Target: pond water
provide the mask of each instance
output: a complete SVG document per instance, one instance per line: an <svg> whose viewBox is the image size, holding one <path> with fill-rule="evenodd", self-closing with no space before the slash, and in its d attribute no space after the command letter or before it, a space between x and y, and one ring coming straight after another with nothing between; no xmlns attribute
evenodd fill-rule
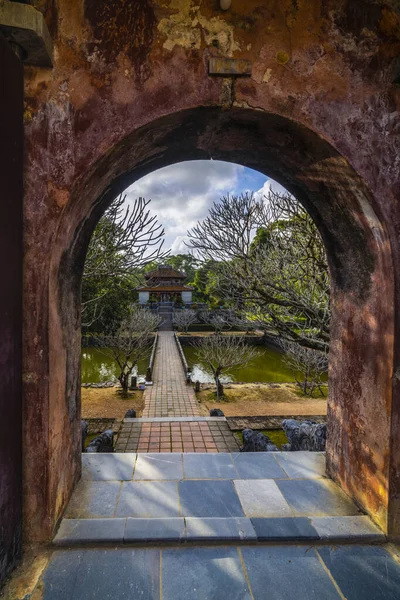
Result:
<svg viewBox="0 0 400 600"><path fill-rule="evenodd" d="M269 382L282 383L295 381L293 374L284 363L282 353L277 349L265 347L257 347L259 355L244 367L239 367L232 370L229 375L223 375L221 378L222 383L239 382L249 383L254 382ZM211 383L213 380L211 373L207 368L204 362L200 361L197 356L196 349L190 346L184 346L183 349L188 363L192 370L192 380L202 383Z"/></svg>
<svg viewBox="0 0 400 600"><path fill-rule="evenodd" d="M81 360L81 379L82 383L103 383L109 381L116 380L119 373L118 365L112 357L105 354L104 351L98 348L88 347L82 347ZM139 362L138 368L139 376L144 376L149 362L148 357L144 360ZM138 375L136 367L131 375Z"/></svg>

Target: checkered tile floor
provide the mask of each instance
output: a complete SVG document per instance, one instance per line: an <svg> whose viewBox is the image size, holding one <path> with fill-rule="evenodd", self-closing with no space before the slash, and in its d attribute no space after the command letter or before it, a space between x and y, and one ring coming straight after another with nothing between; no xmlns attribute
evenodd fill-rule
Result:
<svg viewBox="0 0 400 600"><path fill-rule="evenodd" d="M224 419L219 420L150 422L142 422L135 420L124 420L115 448L116 452L205 452L209 453L222 452L233 452L238 451L239 445Z"/></svg>

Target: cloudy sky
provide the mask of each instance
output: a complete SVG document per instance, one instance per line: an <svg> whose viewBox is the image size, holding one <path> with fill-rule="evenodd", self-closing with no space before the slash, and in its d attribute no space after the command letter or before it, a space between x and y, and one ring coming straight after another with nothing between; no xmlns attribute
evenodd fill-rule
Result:
<svg viewBox="0 0 400 600"><path fill-rule="evenodd" d="M158 221L165 227L165 249L171 248L172 254L187 253L188 249L184 243L187 231L206 216L210 206L222 196L231 193L239 194L245 191L266 192L271 185L277 191L283 189L280 185L258 172L239 165L220 161L189 161L172 165L156 171L144 177L136 182L126 190L127 202L132 202L139 196L152 200L149 207L153 213L157 215Z"/></svg>

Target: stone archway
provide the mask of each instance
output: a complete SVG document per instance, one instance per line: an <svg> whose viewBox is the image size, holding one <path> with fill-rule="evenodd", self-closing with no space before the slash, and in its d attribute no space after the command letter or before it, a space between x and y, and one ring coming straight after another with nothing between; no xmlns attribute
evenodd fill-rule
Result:
<svg viewBox="0 0 400 600"><path fill-rule="evenodd" d="M329 472L388 532L400 534L400 331L398 318L400 302L400 222L398 170L400 98L395 60L400 48L400 17L390 0L310 0L306 2L252 0L232 3L232 9L222 13L214 0L141 0L136 2L67 0L35 2L47 20L55 48L53 69L25 67L24 325L24 495L26 540L49 540L80 474L79 389L79 280L89 236L109 199L137 178L161 166L192 158L219 158L250 166L278 180L301 200L316 221L326 244L331 268L333 301L329 460ZM211 77L208 72L209 57L248 59L252 66L250 77Z"/></svg>
<svg viewBox="0 0 400 600"><path fill-rule="evenodd" d="M386 530L396 532L397 525L393 518L397 499L391 492L392 477L397 468L390 448L392 427L396 416L392 399L391 379L393 370L394 296L391 250L386 231L377 215L377 207L366 185L349 164L332 146L309 129L278 115L249 109L223 109L219 107L199 107L174 113L154 120L123 137L73 188L53 239L49 275L49 341L48 413L51 424L51 434L48 439L48 469L43 507L46 511L47 531L29 499L26 506L30 521L30 536L34 539L49 537L54 524L60 516L80 472L80 360L80 319L79 300L80 280L87 246L92 230L111 199L129 184L149 172L177 161L204 158L213 158L235 162L254 168L274 178L297 196L315 219L326 245L332 279L332 344L331 348L328 461L328 473ZM26 470L28 485L35 486L34 469L31 476Z"/></svg>

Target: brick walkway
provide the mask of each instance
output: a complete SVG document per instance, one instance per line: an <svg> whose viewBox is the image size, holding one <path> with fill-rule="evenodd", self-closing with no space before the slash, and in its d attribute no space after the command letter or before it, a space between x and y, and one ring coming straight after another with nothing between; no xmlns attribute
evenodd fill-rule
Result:
<svg viewBox="0 0 400 600"><path fill-rule="evenodd" d="M153 374L153 385L146 387L144 394L145 406L142 419L125 419L120 431L115 448L115 452L204 452L208 453L223 452L234 452L239 450L238 442L231 432L225 419L213 419L199 418L199 409L195 393L192 386L186 383L185 376L173 332L160 330Z"/></svg>
<svg viewBox="0 0 400 600"><path fill-rule="evenodd" d="M173 332L167 331L160 331L157 348L155 364L153 374L153 386L147 386L144 395L145 407L143 413L143 417L168 417L199 416L199 411L195 393L191 385L187 385L185 379L182 365L174 337Z"/></svg>
<svg viewBox="0 0 400 600"><path fill-rule="evenodd" d="M222 419L195 421L183 421L147 422L131 419L125 419L115 447L115 452L206 452L210 453L221 452L235 452L239 451L239 446L226 421Z"/></svg>

